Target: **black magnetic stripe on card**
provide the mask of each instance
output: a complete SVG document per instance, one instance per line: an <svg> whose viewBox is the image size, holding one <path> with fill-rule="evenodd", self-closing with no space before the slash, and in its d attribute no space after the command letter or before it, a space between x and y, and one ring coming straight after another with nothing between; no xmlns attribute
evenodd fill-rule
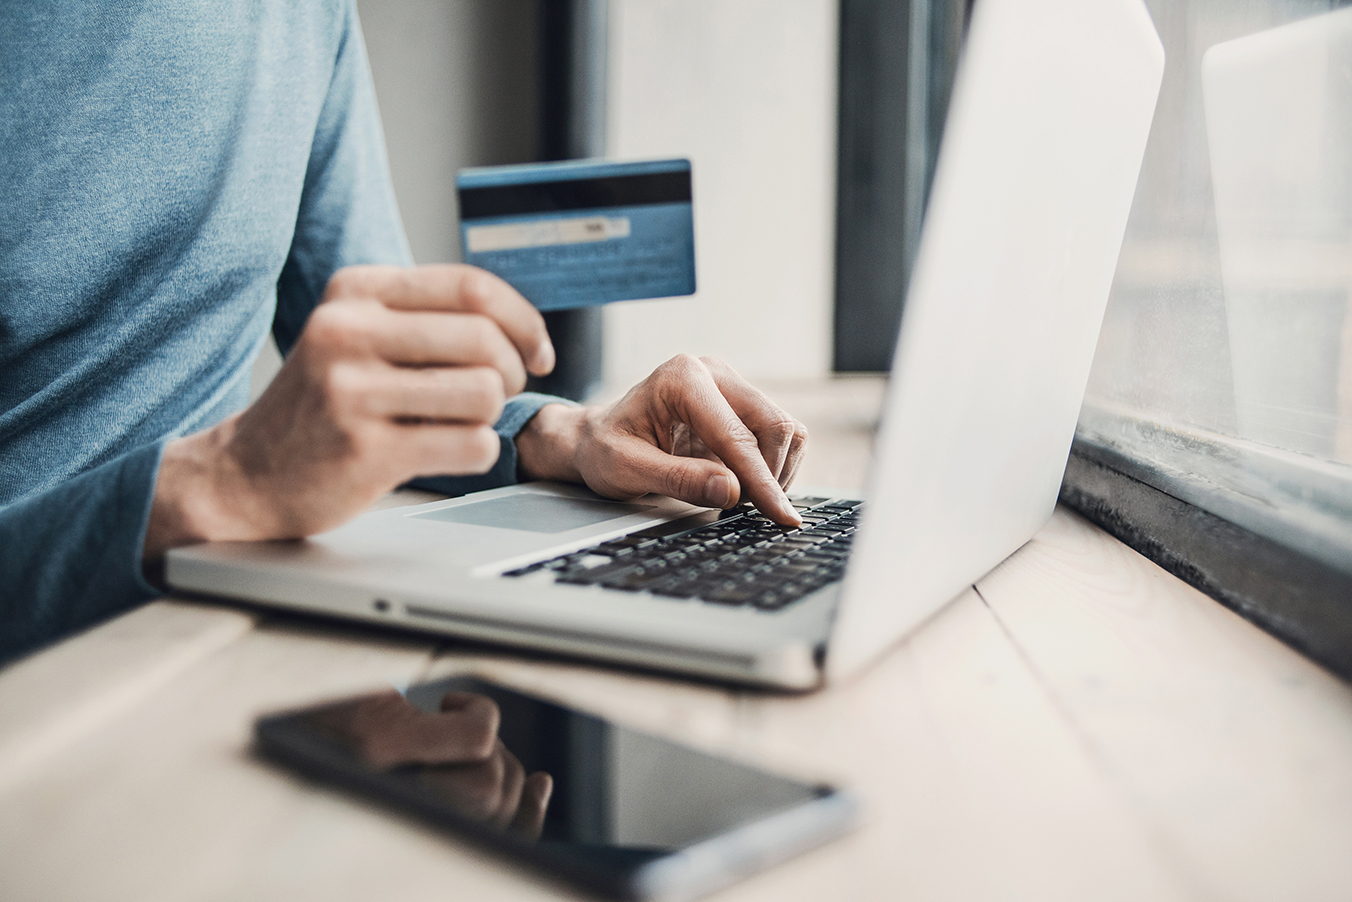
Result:
<svg viewBox="0 0 1352 902"><path fill-rule="evenodd" d="M460 215L462 221L484 218L583 209L690 202L692 197L690 172L686 170L588 179L577 179L459 189Z"/></svg>

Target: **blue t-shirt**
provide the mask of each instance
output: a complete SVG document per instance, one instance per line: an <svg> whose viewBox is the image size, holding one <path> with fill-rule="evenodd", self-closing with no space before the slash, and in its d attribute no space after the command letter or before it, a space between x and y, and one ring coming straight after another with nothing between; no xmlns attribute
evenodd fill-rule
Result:
<svg viewBox="0 0 1352 902"><path fill-rule="evenodd" d="M293 344L331 274L345 264L411 262L392 191L367 60L352 0L258 0L234 4L176 0L86 4L48 0L8 0L0 5L0 520L0 662L155 595L141 575L141 552L160 455L166 440L211 426L246 405L253 361L271 330L284 352ZM491 474L439 485L453 494L512 481L516 472L512 437L547 398L524 395L512 401L498 426L505 450Z"/></svg>

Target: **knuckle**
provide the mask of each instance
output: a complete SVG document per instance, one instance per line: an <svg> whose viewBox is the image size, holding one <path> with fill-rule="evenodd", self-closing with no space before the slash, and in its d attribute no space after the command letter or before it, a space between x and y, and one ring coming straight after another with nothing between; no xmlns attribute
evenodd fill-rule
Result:
<svg viewBox="0 0 1352 902"><path fill-rule="evenodd" d="M486 425L472 429L466 439L468 463L479 473L488 472L496 462L500 451L500 442L497 433L491 428Z"/></svg>
<svg viewBox="0 0 1352 902"><path fill-rule="evenodd" d="M524 367L519 357L512 352L502 356L498 361L494 371L499 375L502 389L507 393L514 395L522 391L525 387L527 379Z"/></svg>
<svg viewBox="0 0 1352 902"><path fill-rule="evenodd" d="M325 407L335 412L346 413L351 411L358 396L362 382L354 367L340 363L328 367L323 371L319 384L322 399Z"/></svg>
<svg viewBox="0 0 1352 902"><path fill-rule="evenodd" d="M766 430L770 437L778 443L788 443L792 441L798 430L798 423L786 415L771 421Z"/></svg>
<svg viewBox="0 0 1352 902"><path fill-rule="evenodd" d="M353 350L358 344L362 331L360 310L357 304L352 302L340 302L320 305L311 313L304 330L305 337L310 343L328 351L345 352Z"/></svg>
<svg viewBox="0 0 1352 902"><path fill-rule="evenodd" d="M468 311L478 313L484 313L490 306L492 291L492 277L485 271L476 267L467 265L461 265L460 292L460 298L463 308Z"/></svg>
<svg viewBox="0 0 1352 902"><path fill-rule="evenodd" d="M469 334L469 338L475 348L481 350L490 346L494 341L496 332L500 331L495 323L487 316L481 313L467 313L464 318L465 325Z"/></svg>
<svg viewBox="0 0 1352 902"><path fill-rule="evenodd" d="M675 387L686 384L705 368L698 358L686 353L682 353L674 356L663 364L653 373L659 385L666 387Z"/></svg>
<svg viewBox="0 0 1352 902"><path fill-rule="evenodd" d="M312 311L304 327L304 334L307 339L322 344L329 344L334 337L343 330L344 312L340 303L328 303L317 307Z"/></svg>
<svg viewBox="0 0 1352 902"><path fill-rule="evenodd" d="M680 372L692 372L703 368L703 365L699 358L687 353L679 353L671 358L667 363L668 366Z"/></svg>
<svg viewBox="0 0 1352 902"><path fill-rule="evenodd" d="M505 404L506 396L502 375L495 370L487 367L477 367L466 372L467 379L466 396L477 419L489 423L496 422Z"/></svg>
<svg viewBox="0 0 1352 902"><path fill-rule="evenodd" d="M370 461L381 460L387 457L388 450L382 441L380 431L371 429L344 430L343 437L343 448L351 458L360 461Z"/></svg>
<svg viewBox="0 0 1352 902"><path fill-rule="evenodd" d="M348 266L338 270L330 277L325 293L332 297L345 297L355 292L363 280L364 272L364 267L358 266Z"/></svg>

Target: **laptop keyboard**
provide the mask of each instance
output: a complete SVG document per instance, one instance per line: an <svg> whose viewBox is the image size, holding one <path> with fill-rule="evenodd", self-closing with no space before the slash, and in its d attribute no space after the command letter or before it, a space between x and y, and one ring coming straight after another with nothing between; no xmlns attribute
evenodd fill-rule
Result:
<svg viewBox="0 0 1352 902"><path fill-rule="evenodd" d="M797 497L791 500L805 523L794 530L774 523L747 503L719 513L707 512L667 523L504 573L510 579L547 572L559 583L645 593L673 599L694 599L718 605L746 606L765 611L777 611L842 578L862 503L857 501Z"/></svg>

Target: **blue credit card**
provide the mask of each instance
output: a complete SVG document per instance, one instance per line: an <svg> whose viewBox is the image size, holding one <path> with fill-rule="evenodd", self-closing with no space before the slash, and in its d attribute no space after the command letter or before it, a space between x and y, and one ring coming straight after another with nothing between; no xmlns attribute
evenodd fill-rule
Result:
<svg viewBox="0 0 1352 902"><path fill-rule="evenodd" d="M498 274L542 311L574 308L626 300L687 295L696 291L690 162L681 159L622 163L580 161L466 169L457 174L463 261Z"/></svg>

